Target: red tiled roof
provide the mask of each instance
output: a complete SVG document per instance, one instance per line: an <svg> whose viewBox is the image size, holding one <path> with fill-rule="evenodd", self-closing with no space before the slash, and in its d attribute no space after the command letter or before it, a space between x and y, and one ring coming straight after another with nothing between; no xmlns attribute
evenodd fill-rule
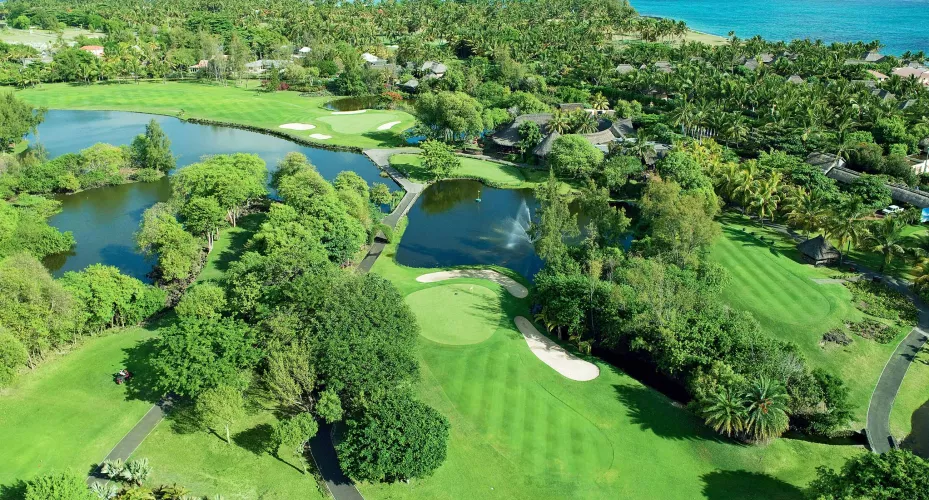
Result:
<svg viewBox="0 0 929 500"><path fill-rule="evenodd" d="M92 51L97 50L103 50L104 48L105 47L94 45L86 45L88 46L84 46L80 47L80 50Z"/></svg>

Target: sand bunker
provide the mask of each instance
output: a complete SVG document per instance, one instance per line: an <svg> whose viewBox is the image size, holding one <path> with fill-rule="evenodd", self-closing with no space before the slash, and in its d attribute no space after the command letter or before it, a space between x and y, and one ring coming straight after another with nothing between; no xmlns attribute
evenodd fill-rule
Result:
<svg viewBox="0 0 929 500"><path fill-rule="evenodd" d="M310 130L316 128L315 125L302 123L290 123L284 124L278 127L284 129L297 130L301 131Z"/></svg>
<svg viewBox="0 0 929 500"><path fill-rule="evenodd" d="M400 121L396 121L392 122L386 123L378 127L377 126L377 130L388 130L394 126L401 123Z"/></svg>
<svg viewBox="0 0 929 500"><path fill-rule="evenodd" d="M513 320L519 330L523 335L531 351L542 361L562 375L570 379L578 381L588 381L599 377L599 368L595 365L579 358L569 353L549 338L539 332L529 320L522 316L518 316Z"/></svg>
<svg viewBox="0 0 929 500"><path fill-rule="evenodd" d="M421 283L429 283L458 278L469 278L486 279L502 285L513 296L519 298L524 298L528 296L528 289L514 280L496 271L487 269L465 269L461 270L446 271L430 273L419 276L415 279Z"/></svg>
<svg viewBox="0 0 929 500"><path fill-rule="evenodd" d="M335 115L344 115L359 114L364 113L368 110L364 109L363 110L347 111L333 112L330 114Z"/></svg>
<svg viewBox="0 0 929 500"><path fill-rule="evenodd" d="M321 134L315 133L310 135L311 138L321 140L330 139L331 137L332 136Z"/></svg>

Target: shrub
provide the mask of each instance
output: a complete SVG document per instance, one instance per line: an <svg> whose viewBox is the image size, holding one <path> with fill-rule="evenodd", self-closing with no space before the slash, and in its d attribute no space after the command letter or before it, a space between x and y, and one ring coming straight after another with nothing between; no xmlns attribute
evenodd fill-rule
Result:
<svg viewBox="0 0 929 500"><path fill-rule="evenodd" d="M156 181L161 178L164 174L158 170L149 168L144 168L136 171L133 175L133 179L139 182L152 182Z"/></svg>
<svg viewBox="0 0 929 500"><path fill-rule="evenodd" d="M847 324L848 328L854 333L864 338L876 341L881 344L886 344L891 342L896 336L896 329L874 320L866 319L860 322Z"/></svg>
<svg viewBox="0 0 929 500"><path fill-rule="evenodd" d="M88 488L85 482L85 478L71 471L46 474L30 481L26 485L24 500L47 500L51 499L62 500L97 500Z"/></svg>
<svg viewBox="0 0 929 500"><path fill-rule="evenodd" d="M822 338L823 343L834 343L839 345L846 346L852 343L852 339L840 329L832 329L824 334Z"/></svg>
<svg viewBox="0 0 929 500"><path fill-rule="evenodd" d="M14 336L10 333L4 330L0 330L0 387L8 385L15 377L18 370L27 364L28 360L28 352L21 342Z"/></svg>
<svg viewBox="0 0 929 500"><path fill-rule="evenodd" d="M909 324L916 324L918 312L916 307L909 298L889 288L885 284L864 280L851 282L846 282L845 285L852 293L855 306L867 314L886 319L902 321Z"/></svg>

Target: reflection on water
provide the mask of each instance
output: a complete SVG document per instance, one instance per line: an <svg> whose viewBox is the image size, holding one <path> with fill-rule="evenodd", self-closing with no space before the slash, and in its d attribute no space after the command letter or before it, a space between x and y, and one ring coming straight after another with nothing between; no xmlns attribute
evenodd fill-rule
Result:
<svg viewBox="0 0 929 500"><path fill-rule="evenodd" d="M144 131L145 125L153 118L159 123L172 142L172 151L178 159L179 168L194 163L205 156L241 152L257 154L272 168L289 152L296 151L306 155L325 178L332 180L342 170L353 170L369 182L383 182L393 190L397 188L390 180L382 178L378 169L363 155L304 147L281 138L227 127L199 125L168 117L126 112L62 111L48 111L45 122L39 126L37 137L29 137L31 142L40 141L52 157L81 150L100 141L117 145L130 144L133 138ZM93 263L102 263L118 267L122 272L143 280L154 264L137 252L133 238L144 210L170 197L170 187L167 177L157 182L107 187L59 197L63 204L61 213L51 218L50 223L62 231L73 231L77 244L70 252L49 257L45 262L57 277L69 270L79 270Z"/></svg>
<svg viewBox="0 0 929 500"><path fill-rule="evenodd" d="M527 232L530 215L539 206L530 190L505 190L486 187L475 181L461 181L440 182L427 188L409 213L409 223L398 248L396 259L402 265L418 267L438 267L460 265L494 264L510 268L528 277L533 276L542 266ZM475 201L480 196L481 202Z"/></svg>
<svg viewBox="0 0 929 500"><path fill-rule="evenodd" d="M370 109L377 108L381 102L381 98L378 96L357 96L355 97L347 97L336 99L325 104L324 108L335 111L355 111L365 109Z"/></svg>

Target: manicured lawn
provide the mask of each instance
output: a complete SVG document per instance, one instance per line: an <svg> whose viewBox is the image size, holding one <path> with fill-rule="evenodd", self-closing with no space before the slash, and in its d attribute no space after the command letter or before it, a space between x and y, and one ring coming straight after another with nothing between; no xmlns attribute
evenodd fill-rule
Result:
<svg viewBox="0 0 929 500"><path fill-rule="evenodd" d="M912 263L897 255L885 269L886 274L905 279L910 281L914 279ZM883 261L883 257L879 254L871 251L859 249L854 249L849 252L849 257L855 261L864 265L875 271L879 269ZM918 225L909 225L904 228L903 234L906 238L902 244L906 248L912 246L912 240L929 232L928 226Z"/></svg>
<svg viewBox="0 0 929 500"><path fill-rule="evenodd" d="M73 351L46 362L33 371L22 375L12 387L0 393L0 486L10 485L17 480L26 480L43 473L70 468L82 474L101 461L107 454L150 408L154 399L151 394L139 394L134 391L137 382L145 380L147 372L145 360L149 347L143 341L152 337L152 330L136 327L88 340ZM114 384L113 375L123 367L128 367L136 377L129 386Z"/></svg>
<svg viewBox="0 0 929 500"><path fill-rule="evenodd" d="M285 499L298 498L311 500L326 498L320 491L315 477L311 473L305 475L287 450L281 449L283 462L265 451L275 418L269 411L258 411L248 416L244 421L238 422L232 427L233 444L228 444L215 434L192 427L182 410L174 416L162 422L133 454L134 458L148 458L154 470L149 484L180 484L196 495L207 495L211 498L242 499Z"/></svg>
<svg viewBox="0 0 929 500"><path fill-rule="evenodd" d="M246 125L282 132L295 137L320 143L364 148L397 146L403 143L400 133L414 124L414 117L406 112L389 110L368 110L363 113L336 115L322 106L334 97L302 97L296 92L265 93L254 90L255 83L250 83L251 89L240 88L230 85L225 87L192 81L188 82L154 82L86 85L50 84L18 92L21 98L35 105L56 109L116 110L144 112L174 116L182 112L184 117L213 120L235 124ZM314 129L304 131L281 129L281 124L300 123L315 125ZM379 126L396 121L402 122L387 130L377 130ZM331 135L331 139L313 139L312 134Z"/></svg>
<svg viewBox="0 0 929 500"><path fill-rule="evenodd" d="M398 266L393 259L397 246L389 244L372 270L390 279L405 294L423 329L420 345L422 379L418 388L420 396L450 419L451 431L447 461L432 477L403 484L360 484L364 498L533 498L801 498L800 488L815 476L815 465L839 466L847 456L863 451L861 447L825 445L783 438L766 447L741 445L717 437L695 416L606 363L590 358L600 367L601 375L591 382L576 382L565 378L534 356L512 322L516 315L530 317L528 299L516 299L488 280L462 279L430 284L417 283L415 277L429 271ZM464 321L449 321L448 309L460 308L461 294L472 289L487 288L496 294L496 300L479 300L478 319L470 322L486 325L491 314L497 317L495 332L486 341L459 346L430 341L468 334L457 330L472 327ZM463 312L474 307L469 299Z"/></svg>
<svg viewBox="0 0 929 500"><path fill-rule="evenodd" d="M478 180L495 187L516 189L521 188L532 188L548 180L548 172L542 170L521 168L473 158L460 157L461 167L452 174L452 178L466 178ZM391 165L407 175L412 179L421 182L433 181L432 177L423 169L421 156L409 154L398 154L390 158ZM571 188L565 183L565 191Z"/></svg>
<svg viewBox="0 0 929 500"><path fill-rule="evenodd" d="M723 234L711 251L711 258L728 270L731 281L723 293L723 298L733 307L751 312L765 331L776 337L796 343L811 364L825 369L843 379L850 391L850 399L855 406L853 429L863 428L872 391L888 358L909 328L900 328L894 343L882 344L848 333L854 342L847 346L832 344L820 345L824 333L835 328L842 328L844 323L861 321L867 316L853 306L851 294L843 284L817 284L812 280L837 276L836 271L828 268L818 268L798 262L799 255L790 239L768 228L763 228L743 217L728 214L722 217Z"/></svg>
<svg viewBox="0 0 929 500"><path fill-rule="evenodd" d="M916 358L909 368L893 405L890 417L890 424L892 435L902 442L913 432L915 426L925 454L929 454L929 351L925 348L918 353Z"/></svg>
<svg viewBox="0 0 929 500"><path fill-rule="evenodd" d="M246 244L265 220L267 214L261 213L256 213L240 218L236 227L229 227L222 231L219 239L214 241L214 246L196 282L213 281L219 281L223 276L229 265L238 259L243 251Z"/></svg>

